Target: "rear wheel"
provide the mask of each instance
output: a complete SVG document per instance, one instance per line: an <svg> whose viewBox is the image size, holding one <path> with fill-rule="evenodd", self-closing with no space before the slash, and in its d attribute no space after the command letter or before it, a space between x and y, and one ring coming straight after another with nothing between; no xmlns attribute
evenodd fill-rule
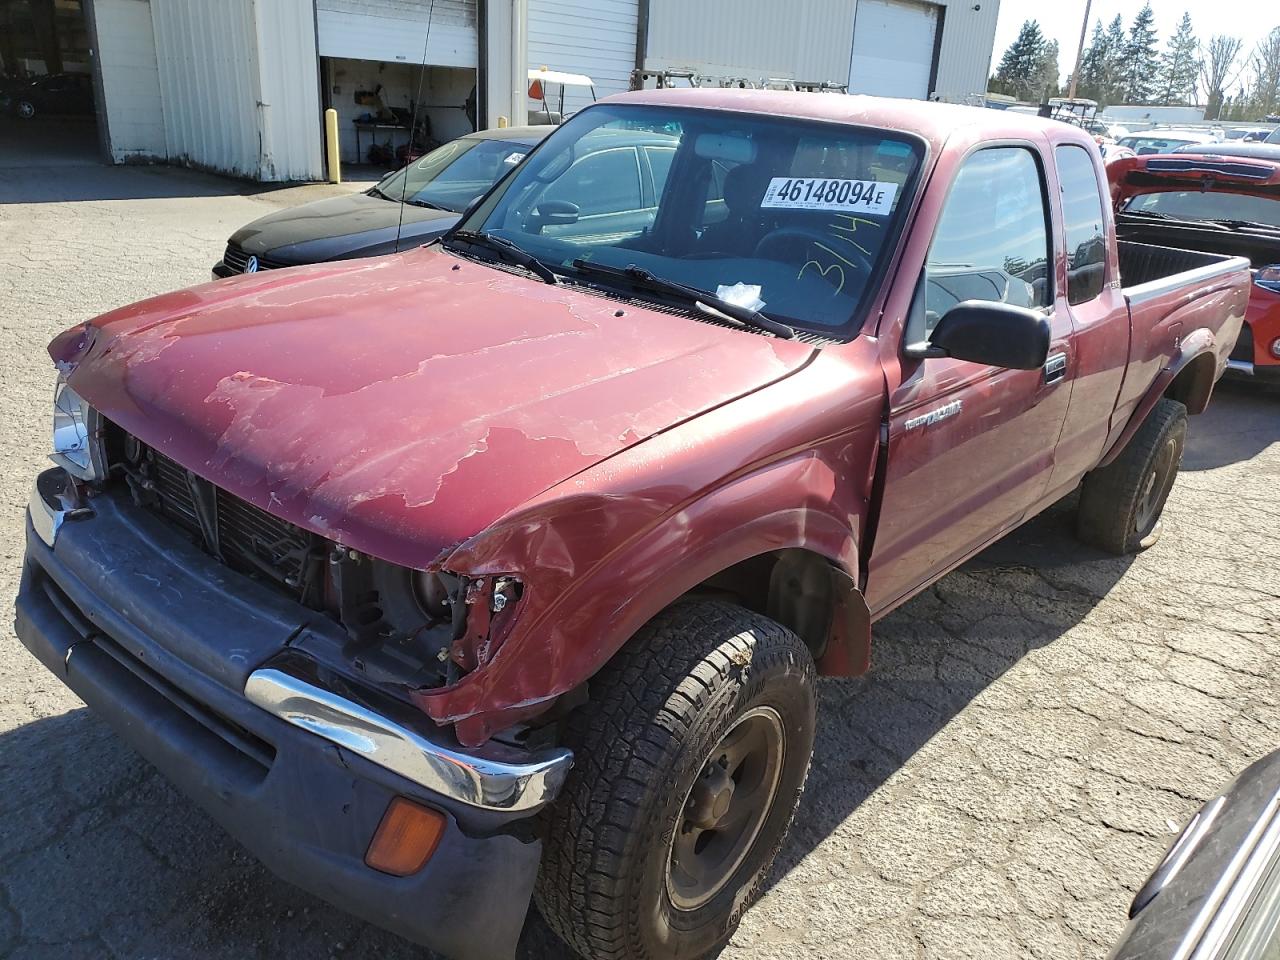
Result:
<svg viewBox="0 0 1280 960"><path fill-rule="evenodd" d="M30 119L34 117L37 111L35 104L27 100L23 100L18 102L16 109L17 116L23 119Z"/></svg>
<svg viewBox="0 0 1280 960"><path fill-rule="evenodd" d="M727 942L745 909L753 902L782 843L804 785L812 750L815 720L812 656L801 640L780 624L729 603L699 600L674 606L649 622L592 683L592 702L571 717L567 744L575 750L575 764L560 798L546 816L546 853L536 893L537 905L550 926L581 955L592 960L692 960Z"/></svg>
<svg viewBox="0 0 1280 960"><path fill-rule="evenodd" d="M1094 471L1086 477L1082 488L1077 521L1078 536L1086 542L1115 554L1125 554L1145 549L1155 543L1161 533L1161 516L1179 468L1186 436L1187 418L1185 405L1162 397L1119 456L1110 464Z"/></svg>

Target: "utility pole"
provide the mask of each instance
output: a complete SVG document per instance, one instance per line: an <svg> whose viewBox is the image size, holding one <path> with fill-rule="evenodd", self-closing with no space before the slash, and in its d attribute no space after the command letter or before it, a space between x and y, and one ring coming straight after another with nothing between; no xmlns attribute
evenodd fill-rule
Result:
<svg viewBox="0 0 1280 960"><path fill-rule="evenodd" d="M1085 8L1077 50L1075 65L1071 75L1068 93L1068 99L1076 98L1078 79L1081 68L1084 44L1088 26L1092 0L1086 0Z"/></svg>

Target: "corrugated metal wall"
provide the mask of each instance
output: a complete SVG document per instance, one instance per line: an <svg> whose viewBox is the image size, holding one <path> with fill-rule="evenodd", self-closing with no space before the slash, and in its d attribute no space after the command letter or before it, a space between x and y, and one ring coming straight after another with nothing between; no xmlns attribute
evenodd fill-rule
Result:
<svg viewBox="0 0 1280 960"><path fill-rule="evenodd" d="M322 175L319 133L320 115L313 14L309 0L151 0L169 160L261 180L319 179Z"/></svg>
<svg viewBox="0 0 1280 960"><path fill-rule="evenodd" d="M315 180L323 177L318 65L314 15L311 0L255 0L258 48L271 54L259 58L260 92L259 120L262 133L259 179L272 181Z"/></svg>
<svg viewBox="0 0 1280 960"><path fill-rule="evenodd" d="M768 0L651 0L645 67L652 69L693 70L710 76L783 77L808 81L845 81L848 77L855 5L851 0L796 0L784 4Z"/></svg>
<svg viewBox="0 0 1280 960"><path fill-rule="evenodd" d="M740 76L755 80L767 75L802 80L844 82L849 76L857 4L851 0L795 0L787 5L765 0L651 0L645 64L649 69L693 70L709 76ZM966 95L985 91L1000 0L935 0L941 15L942 33L938 49L938 69L933 91L946 99L963 100Z"/></svg>
<svg viewBox="0 0 1280 960"><path fill-rule="evenodd" d="M990 71L997 18L999 14L1000 0L982 0L978 3L968 0L954 0L940 4L944 7L943 28L934 93L941 99L962 102L967 95L985 92Z"/></svg>

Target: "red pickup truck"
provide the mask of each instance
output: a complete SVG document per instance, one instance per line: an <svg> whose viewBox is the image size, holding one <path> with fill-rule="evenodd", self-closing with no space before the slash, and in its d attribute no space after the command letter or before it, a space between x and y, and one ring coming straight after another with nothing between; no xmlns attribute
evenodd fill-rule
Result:
<svg viewBox="0 0 1280 960"><path fill-rule="evenodd" d="M16 629L27 648L274 871L341 907L458 959L510 957L531 898L558 934L585 958L696 958L723 943L760 890L803 790L815 735L815 675L856 676L870 668L872 623L1026 519L1080 487L1079 534L1105 550L1128 552L1150 544L1179 464L1188 415L1203 411L1240 330L1251 282L1245 259L1116 242L1100 155L1082 130L1047 120L902 100L753 91L641 91L589 106L557 130L477 203L441 243L405 254L237 277L132 305L66 331L49 348L57 369L52 469L34 481Z"/></svg>
<svg viewBox="0 0 1280 960"><path fill-rule="evenodd" d="M1117 234L1124 240L1245 257L1252 263L1254 283L1244 325L1229 358L1228 369L1266 384L1280 385L1280 159L1245 154L1245 148L1235 147L1242 155L1227 155L1230 147L1202 148L1215 152L1144 156L1119 161L1108 168L1117 215Z"/></svg>

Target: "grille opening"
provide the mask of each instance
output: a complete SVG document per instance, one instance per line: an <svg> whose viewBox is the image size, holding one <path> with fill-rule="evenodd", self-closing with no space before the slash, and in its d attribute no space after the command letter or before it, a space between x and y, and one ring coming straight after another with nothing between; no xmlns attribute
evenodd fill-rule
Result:
<svg viewBox="0 0 1280 960"><path fill-rule="evenodd" d="M432 687L448 682L450 666L447 656L455 635L453 616L459 605L445 600L465 588L465 583L449 574L415 571L356 553L261 509L206 480L107 421L105 440L112 478L127 483L135 503L189 537L192 543L226 566L280 592L342 626L348 640L337 653L347 667L375 683L399 688Z"/></svg>
<svg viewBox="0 0 1280 960"><path fill-rule="evenodd" d="M333 543L277 517L200 478L160 452L140 442L112 425L109 429L122 434L115 442L108 441L108 451L121 451L119 456L108 458L112 468L121 470L127 478L136 502L153 511L187 533L201 547L233 569L275 587L312 609L323 610L323 581L324 558Z"/></svg>

